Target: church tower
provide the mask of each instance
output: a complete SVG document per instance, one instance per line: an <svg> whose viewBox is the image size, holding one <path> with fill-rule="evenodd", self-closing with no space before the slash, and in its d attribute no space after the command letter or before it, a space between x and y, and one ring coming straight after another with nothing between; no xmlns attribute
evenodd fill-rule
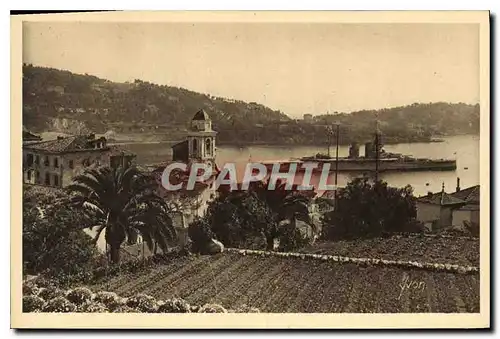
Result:
<svg viewBox="0 0 500 339"><path fill-rule="evenodd" d="M196 113L191 121L191 123L187 137L188 144L189 160L191 162L205 162L211 166L215 166L216 148L215 143L215 139L217 132L212 130L212 122L208 114L202 109Z"/></svg>

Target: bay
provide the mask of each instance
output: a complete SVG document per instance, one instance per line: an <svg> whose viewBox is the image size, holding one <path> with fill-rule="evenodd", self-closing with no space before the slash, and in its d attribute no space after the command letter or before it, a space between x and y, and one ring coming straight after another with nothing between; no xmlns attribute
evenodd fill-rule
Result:
<svg viewBox="0 0 500 339"><path fill-rule="evenodd" d="M442 159L457 159L457 167L456 171L434 171L381 173L380 178L387 182L391 187L402 187L406 185L411 185L416 196L423 195L430 191L435 192L440 191L444 182L446 192L454 192L459 177L461 189L479 184L479 136L475 135L445 136L442 142L422 143L406 143L385 145L384 149L389 152L399 153L419 158ZM235 147L223 145L217 147L217 155L216 162L221 167L226 163L235 162L239 177L248 161L253 162L275 160L286 160L322 153L327 153L327 146L261 146ZM125 145L128 149L137 154L137 163L142 164L159 163L171 159L171 143L161 142L159 143L134 143ZM338 185L343 186L355 176L352 174L338 173ZM348 146L339 146L339 157L348 156ZM332 145L330 151L333 157L335 154L335 146ZM360 154L364 154L364 147L360 146Z"/></svg>

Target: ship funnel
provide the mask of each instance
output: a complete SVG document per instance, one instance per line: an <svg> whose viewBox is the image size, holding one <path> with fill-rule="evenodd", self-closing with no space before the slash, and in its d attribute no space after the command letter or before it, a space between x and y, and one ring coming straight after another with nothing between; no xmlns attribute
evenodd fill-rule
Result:
<svg viewBox="0 0 500 339"><path fill-rule="evenodd" d="M460 190L460 179L458 176L457 179L456 192L459 192Z"/></svg>
<svg viewBox="0 0 500 339"><path fill-rule="evenodd" d="M432 197L433 193L429 191L428 191L427 195L428 197Z"/></svg>
<svg viewBox="0 0 500 339"><path fill-rule="evenodd" d="M359 145L357 143L353 142L350 146L349 151L349 158L359 158Z"/></svg>

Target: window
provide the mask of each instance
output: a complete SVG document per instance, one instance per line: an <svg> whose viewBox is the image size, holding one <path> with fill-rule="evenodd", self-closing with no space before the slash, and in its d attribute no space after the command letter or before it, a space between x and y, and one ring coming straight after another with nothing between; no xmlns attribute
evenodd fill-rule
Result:
<svg viewBox="0 0 500 339"><path fill-rule="evenodd" d="M73 160L69 160L68 164L70 169L73 169L74 167L74 161Z"/></svg>
<svg viewBox="0 0 500 339"><path fill-rule="evenodd" d="M87 158L83 160L82 163L83 166L86 167L90 165L90 158Z"/></svg>
<svg viewBox="0 0 500 339"><path fill-rule="evenodd" d="M198 141L197 139L193 139L193 153L197 153L198 149Z"/></svg>
<svg viewBox="0 0 500 339"><path fill-rule="evenodd" d="M211 141L210 139L206 139L205 146L206 146L205 148L205 152L207 155L211 155Z"/></svg>
<svg viewBox="0 0 500 339"><path fill-rule="evenodd" d="M54 175L53 178L53 185L57 187L58 185L59 187L59 177L58 175Z"/></svg>
<svg viewBox="0 0 500 339"><path fill-rule="evenodd" d="M33 163L33 154L27 154L27 166L31 166Z"/></svg>
<svg viewBox="0 0 500 339"><path fill-rule="evenodd" d="M45 185L50 185L50 175L51 174L47 173L45 175Z"/></svg>
<svg viewBox="0 0 500 339"><path fill-rule="evenodd" d="M40 183L40 173L39 171L35 171L35 183L38 183L36 184Z"/></svg>
<svg viewBox="0 0 500 339"><path fill-rule="evenodd" d="M40 163L40 159L39 155L36 155L35 158L34 163L37 165L41 164Z"/></svg>
<svg viewBox="0 0 500 339"><path fill-rule="evenodd" d="M44 162L44 166L49 166L49 157L47 156L45 156Z"/></svg>
<svg viewBox="0 0 500 339"><path fill-rule="evenodd" d="M31 182L32 178L32 171L30 170L28 171L27 172L27 181L30 182Z"/></svg>
<svg viewBox="0 0 500 339"><path fill-rule="evenodd" d="M59 166L59 162L57 157L55 157L54 160L54 168L58 168Z"/></svg>

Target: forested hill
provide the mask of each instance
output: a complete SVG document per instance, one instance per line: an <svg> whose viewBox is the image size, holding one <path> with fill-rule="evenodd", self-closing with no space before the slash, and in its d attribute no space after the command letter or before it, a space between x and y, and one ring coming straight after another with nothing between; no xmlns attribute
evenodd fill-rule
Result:
<svg viewBox="0 0 500 339"><path fill-rule="evenodd" d="M150 127L160 126L162 130L170 126L174 129L185 128L189 120L201 108L205 109L214 121L214 125L220 129L228 129L241 124L252 126L277 121L286 121L291 120L285 114L256 103L249 103L202 94L182 88L158 85L138 80L131 83L116 83L85 74L81 75L61 70L23 65L23 110L24 126L37 132L55 127L51 124L54 118L74 119L85 122L88 128L98 133L113 129L125 132L139 132L141 128L151 132Z"/></svg>
<svg viewBox="0 0 500 339"><path fill-rule="evenodd" d="M82 75L55 69L23 65L23 125L34 132L51 131L62 131L72 133L94 132L103 133L110 130L118 134L141 133L167 140L178 140L182 138L189 120L200 108L205 109L213 119L219 143L247 144L256 143L281 144L285 143L308 144L326 144L328 139L325 125L338 121L342 124L340 139L342 143L354 141L362 142L374 132L375 111L363 111L346 114L336 114L316 116L313 122L292 119L281 112L256 103L250 103L198 93L186 89L149 83L139 80L129 83L116 83L89 75ZM479 105L434 103L430 104L420 104L377 111L381 129L387 142L408 141L426 141L432 136L452 134L475 133L479 132Z"/></svg>

